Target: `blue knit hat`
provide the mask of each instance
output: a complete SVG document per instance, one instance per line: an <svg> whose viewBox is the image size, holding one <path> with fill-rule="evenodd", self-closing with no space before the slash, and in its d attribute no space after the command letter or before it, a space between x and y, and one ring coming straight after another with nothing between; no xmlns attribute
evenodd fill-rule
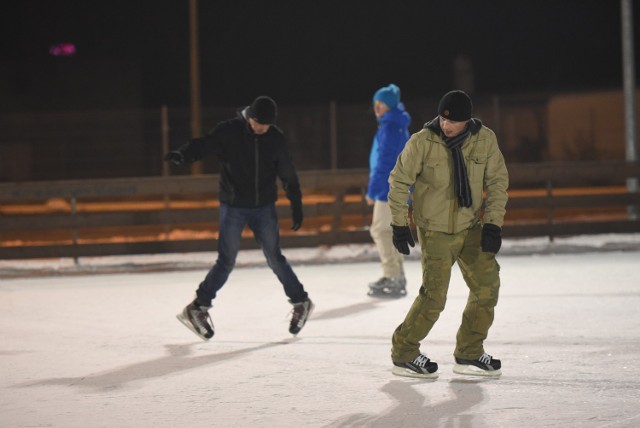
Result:
<svg viewBox="0 0 640 428"><path fill-rule="evenodd" d="M384 103L391 109L395 108L400 100L400 88L394 84L389 85L381 88L374 93L373 101L380 101Z"/></svg>

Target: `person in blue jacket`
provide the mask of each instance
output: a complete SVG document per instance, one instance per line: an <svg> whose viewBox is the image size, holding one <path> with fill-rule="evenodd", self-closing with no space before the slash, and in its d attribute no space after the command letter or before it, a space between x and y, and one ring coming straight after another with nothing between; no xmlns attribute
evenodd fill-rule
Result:
<svg viewBox="0 0 640 428"><path fill-rule="evenodd" d="M387 197L389 190L388 179L398 157L410 136L408 128L412 119L400 100L400 89L395 83L378 89L373 96L373 108L378 124L378 128L374 137L370 157L370 173L368 187L365 198L368 205L373 206L373 215L370 233L379 253L383 275L380 279L369 284L369 295L375 297L400 297L406 295L406 280L403 267L403 255L395 249L392 242L391 214Z"/></svg>

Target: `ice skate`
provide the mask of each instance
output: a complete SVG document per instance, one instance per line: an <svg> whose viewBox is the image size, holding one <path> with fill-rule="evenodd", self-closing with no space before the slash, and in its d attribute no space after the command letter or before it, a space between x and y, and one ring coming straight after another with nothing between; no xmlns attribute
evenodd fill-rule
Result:
<svg viewBox="0 0 640 428"><path fill-rule="evenodd" d="M311 300L307 298L305 301L297 303L292 303L293 307L292 312L292 317L290 323L289 332L295 336L299 333L306 323L314 308L314 305Z"/></svg>
<svg viewBox="0 0 640 428"><path fill-rule="evenodd" d="M437 363L433 362L425 355L419 354L413 361L404 363L393 362L394 366L391 373L400 376L433 379L438 378L438 372L437 374L438 367Z"/></svg>
<svg viewBox="0 0 640 428"><path fill-rule="evenodd" d="M389 298L397 298L405 296L407 294L406 289L406 279L403 274L396 277L383 277L376 281L369 284L369 288L368 295L372 297Z"/></svg>
<svg viewBox="0 0 640 428"><path fill-rule="evenodd" d="M501 375L501 361L493 358L490 354L485 353L477 359L471 360L455 358L456 364L453 369L454 373L465 375L480 376L493 377L497 377Z"/></svg>
<svg viewBox="0 0 640 428"><path fill-rule="evenodd" d="M214 329L212 321L208 311L212 306L201 306L197 304L195 300L185 307L181 313L177 314L177 319L199 337L204 340L209 340L214 334Z"/></svg>

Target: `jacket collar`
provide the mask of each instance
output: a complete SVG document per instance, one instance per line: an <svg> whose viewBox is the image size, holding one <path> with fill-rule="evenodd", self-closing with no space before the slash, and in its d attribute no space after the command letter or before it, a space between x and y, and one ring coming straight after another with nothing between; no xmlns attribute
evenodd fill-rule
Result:
<svg viewBox="0 0 640 428"><path fill-rule="evenodd" d="M411 122L411 116L406 111L401 101L396 107L388 111L381 117L376 120L381 124L386 122L398 124L399 126L408 127Z"/></svg>
<svg viewBox="0 0 640 428"><path fill-rule="evenodd" d="M439 117L437 117L428 122L424 125L423 129L428 129L444 139L439 123ZM469 123L469 130L471 135L476 135L481 129L483 124L482 124L481 120L476 118L472 118Z"/></svg>

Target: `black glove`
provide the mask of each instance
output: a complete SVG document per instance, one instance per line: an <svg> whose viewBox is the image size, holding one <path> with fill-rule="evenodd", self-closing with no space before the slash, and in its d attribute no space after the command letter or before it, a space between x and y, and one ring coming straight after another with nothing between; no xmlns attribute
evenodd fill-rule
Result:
<svg viewBox="0 0 640 428"><path fill-rule="evenodd" d="M410 230L409 226L397 226L392 224L393 234L393 244L396 249L401 253L406 255L410 254L409 246L414 247L415 243Z"/></svg>
<svg viewBox="0 0 640 428"><path fill-rule="evenodd" d="M501 246L502 241L501 232L501 228L493 224L487 223L483 225L482 231L481 242L482 251L497 254Z"/></svg>
<svg viewBox="0 0 640 428"><path fill-rule="evenodd" d="M175 166L179 166L183 164L185 160L183 153L177 150L173 150L175 151L171 151L166 154L164 160Z"/></svg>
<svg viewBox="0 0 640 428"><path fill-rule="evenodd" d="M291 230L297 231L302 225L303 218L302 201L297 201L295 202L291 202L292 216L292 225Z"/></svg>

